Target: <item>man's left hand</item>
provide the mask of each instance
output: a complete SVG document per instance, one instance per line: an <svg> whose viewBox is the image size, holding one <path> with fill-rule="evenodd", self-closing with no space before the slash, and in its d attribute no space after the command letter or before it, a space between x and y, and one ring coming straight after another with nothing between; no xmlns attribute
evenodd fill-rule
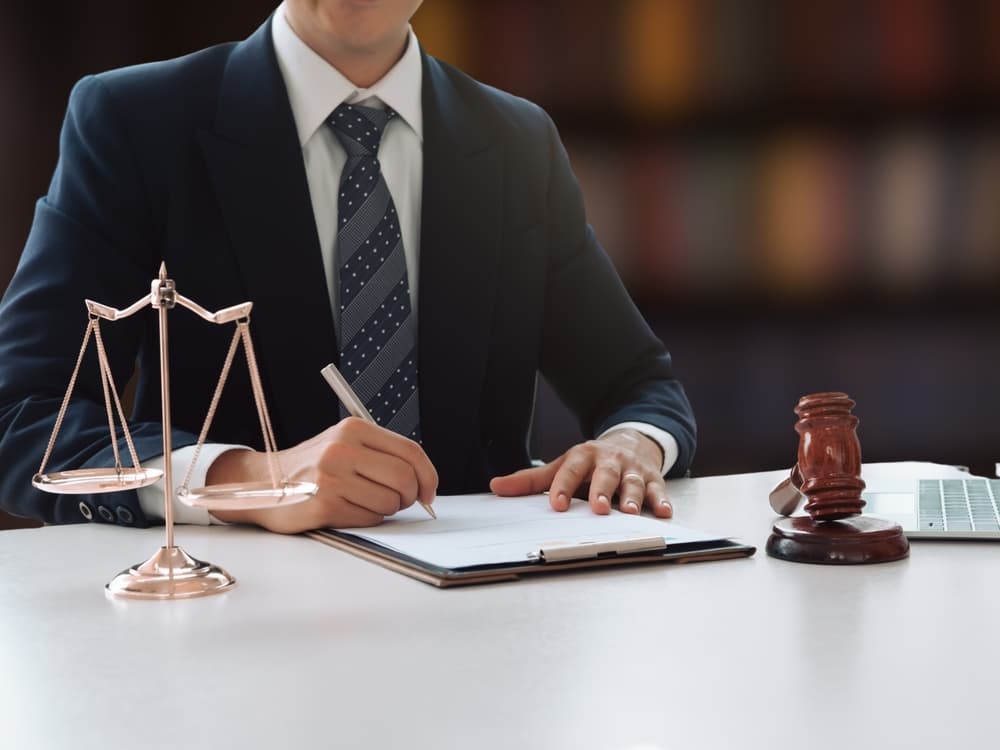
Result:
<svg viewBox="0 0 1000 750"><path fill-rule="evenodd" d="M576 445L553 462L491 479L490 489L500 496L516 496L534 494L548 490L550 505L557 511L567 511L574 493L589 480L588 502L596 514L610 514L612 496L618 494L620 511L638 515L645 504L657 517L666 518L672 517L672 509L660 471L662 463L662 449L654 440L633 429L626 428L610 432L600 438Z"/></svg>

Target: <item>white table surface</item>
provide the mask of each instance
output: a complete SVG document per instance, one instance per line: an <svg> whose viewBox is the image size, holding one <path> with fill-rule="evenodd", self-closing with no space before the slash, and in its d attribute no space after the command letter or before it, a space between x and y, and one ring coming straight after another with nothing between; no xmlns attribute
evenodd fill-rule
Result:
<svg viewBox="0 0 1000 750"><path fill-rule="evenodd" d="M773 521L766 494L782 472L672 482L676 518L688 525L731 534L760 547L753 559L601 571L442 591L310 540L235 527L177 527L176 542L196 557L222 565L238 578L238 588L219 596L171 602L109 600L102 586L119 570L148 557L162 542L162 529L137 530L97 524L0 532L0 748L429 748L587 750L738 748L994 748L1000 746L998 543L915 542L906 561L873 566L811 566L770 559L762 549ZM870 485L884 466L864 469Z"/></svg>

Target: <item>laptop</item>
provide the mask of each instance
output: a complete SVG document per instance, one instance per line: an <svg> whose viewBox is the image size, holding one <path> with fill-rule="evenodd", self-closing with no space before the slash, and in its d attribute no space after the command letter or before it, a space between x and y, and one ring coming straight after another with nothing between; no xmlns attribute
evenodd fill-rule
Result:
<svg viewBox="0 0 1000 750"><path fill-rule="evenodd" d="M909 539L982 540L1000 540L1000 479L967 476L963 478L920 479L883 477L870 483L862 495L866 502L864 514L898 522Z"/></svg>

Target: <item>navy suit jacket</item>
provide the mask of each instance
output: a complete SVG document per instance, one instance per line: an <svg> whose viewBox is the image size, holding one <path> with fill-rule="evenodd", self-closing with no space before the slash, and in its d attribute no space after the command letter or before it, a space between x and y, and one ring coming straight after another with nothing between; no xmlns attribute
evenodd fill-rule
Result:
<svg viewBox="0 0 1000 750"><path fill-rule="evenodd" d="M87 324L85 297L121 309L145 295L162 259L181 293L211 310L253 300L251 329L279 448L288 447L322 431L338 420L338 402L318 371L339 354L299 141L267 24L242 43L220 45L182 58L103 73L80 81L71 96L60 142L60 158L47 196L38 201L33 228L0 311L0 500L9 512L57 523L85 520L84 508L96 519L145 526L134 491L92 496L46 495L29 484L41 460ZM585 219L581 195L556 129L540 107L475 81L447 64L423 55L424 161L418 339L422 436L425 449L440 474L439 493L484 491L491 476L525 467L537 372L545 374L591 436L618 422L641 420L675 435L681 454L671 474L683 474L691 462L695 438L690 406L672 371L670 357L633 305ZM196 441L232 332L177 307L169 316L173 439L175 448ZM139 368L131 425L140 460L162 453L157 318L151 310L101 327L119 388ZM96 360L91 346L47 470L114 465ZM263 445L245 367L237 359L208 440Z"/></svg>

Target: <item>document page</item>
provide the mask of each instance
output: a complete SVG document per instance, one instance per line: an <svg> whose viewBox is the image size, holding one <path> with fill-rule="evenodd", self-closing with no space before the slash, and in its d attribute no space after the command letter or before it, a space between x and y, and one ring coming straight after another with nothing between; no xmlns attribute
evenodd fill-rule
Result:
<svg viewBox="0 0 1000 750"><path fill-rule="evenodd" d="M593 513L585 501L574 500L567 512L552 511L546 494L513 498L481 494L436 497L433 506L438 516L436 520L428 517L419 505L415 505L388 519L380 526L338 532L367 540L409 556L443 568L455 569L472 566L529 561L537 557L540 549L585 543L600 543L657 536L664 537L668 549L672 544L719 540L725 537L686 528L670 520L662 520L649 516L636 516L613 510L610 515L600 516Z"/></svg>

